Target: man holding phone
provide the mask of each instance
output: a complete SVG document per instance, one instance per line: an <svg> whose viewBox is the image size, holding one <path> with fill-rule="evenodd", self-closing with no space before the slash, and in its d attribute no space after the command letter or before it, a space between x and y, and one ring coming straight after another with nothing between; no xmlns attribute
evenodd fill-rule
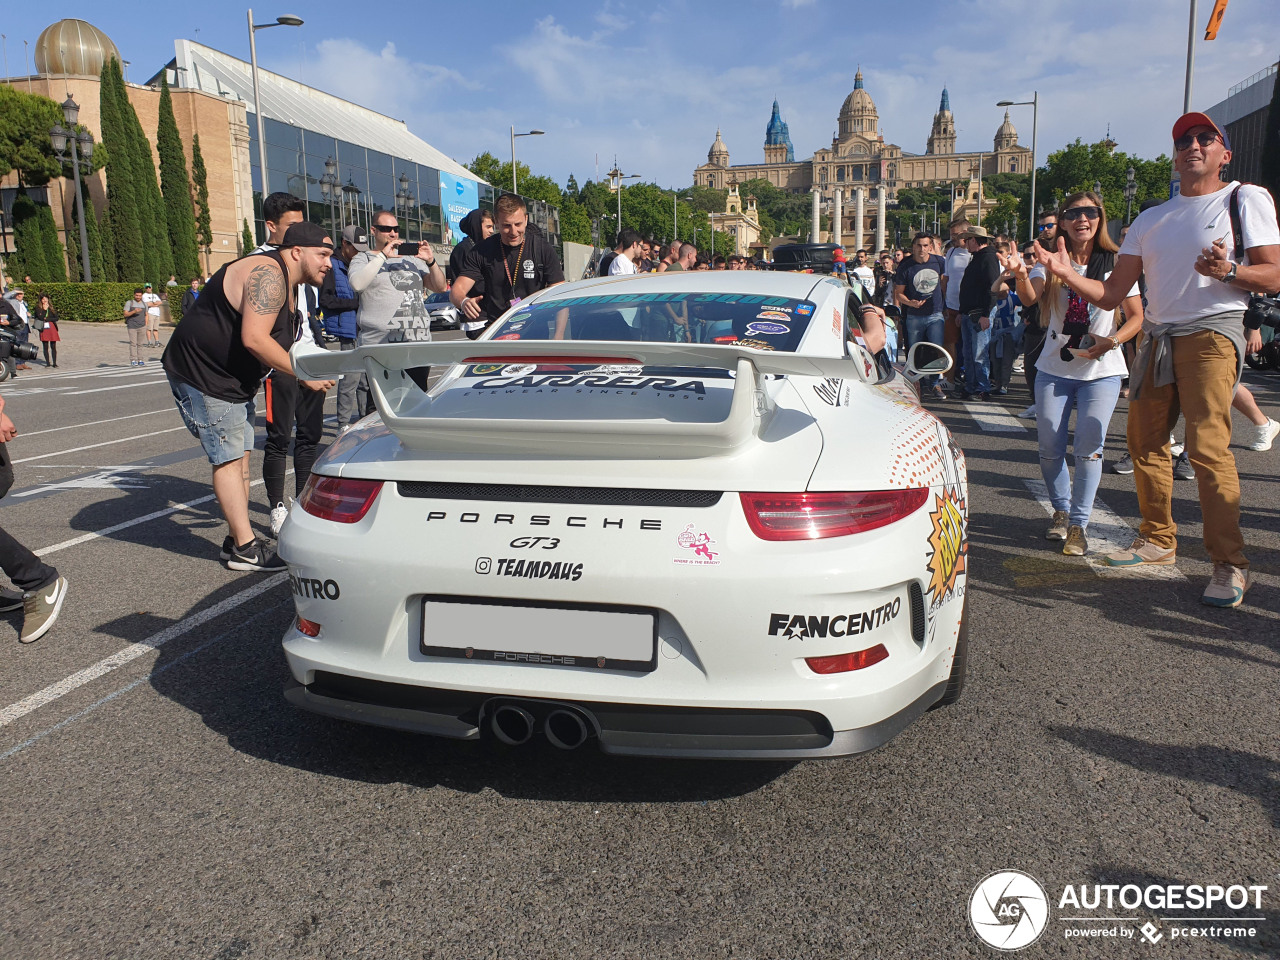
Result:
<svg viewBox="0 0 1280 960"><path fill-rule="evenodd" d="M375 214L368 250L356 254L349 263L349 284L359 297L357 323L360 345L431 340L430 323L424 301L424 289L440 293L448 289L444 273L430 244L425 242L401 242L398 222L395 213L385 211Z"/></svg>

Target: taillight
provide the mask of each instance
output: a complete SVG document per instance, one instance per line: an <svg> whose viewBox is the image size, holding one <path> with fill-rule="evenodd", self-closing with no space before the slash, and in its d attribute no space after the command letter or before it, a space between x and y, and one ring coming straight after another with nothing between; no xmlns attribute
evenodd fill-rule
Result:
<svg viewBox="0 0 1280 960"><path fill-rule="evenodd" d="M759 538L771 541L803 540L843 536L877 529L909 515L924 505L928 496L927 487L886 491L795 493L741 493L740 497L748 524Z"/></svg>
<svg viewBox="0 0 1280 960"><path fill-rule="evenodd" d="M322 476L312 474L298 500L305 512L322 519L343 523L355 523L363 518L376 498L383 484L379 481Z"/></svg>
<svg viewBox="0 0 1280 960"><path fill-rule="evenodd" d="M820 674L832 674L860 670L880 662L890 656L884 644L878 644L870 648L855 652L830 656L806 658L806 663L813 672Z"/></svg>
<svg viewBox="0 0 1280 960"><path fill-rule="evenodd" d="M321 631L322 625L299 616L296 619L297 629L306 636L314 638L319 636Z"/></svg>

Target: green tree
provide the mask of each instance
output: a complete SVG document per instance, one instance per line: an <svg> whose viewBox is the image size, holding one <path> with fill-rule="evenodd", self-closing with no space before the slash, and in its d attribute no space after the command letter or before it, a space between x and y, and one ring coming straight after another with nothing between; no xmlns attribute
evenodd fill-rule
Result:
<svg viewBox="0 0 1280 960"><path fill-rule="evenodd" d="M567 180L564 192L567 199L576 201L580 192L580 189L574 176L571 172Z"/></svg>
<svg viewBox="0 0 1280 960"><path fill-rule="evenodd" d="M65 250L63 245L58 239L58 230L50 206L41 204L39 208L39 226L40 238L44 248L45 276L41 279L45 282L68 282Z"/></svg>
<svg viewBox="0 0 1280 960"><path fill-rule="evenodd" d="M197 132L193 137L192 146L192 174L197 211L196 222L196 240L205 257L204 268L208 269L212 240L211 219L207 178L207 172L200 147L199 136Z"/></svg>
<svg viewBox="0 0 1280 960"><path fill-rule="evenodd" d="M256 247L248 220L244 218L242 226L241 245L240 256L246 255Z"/></svg>
<svg viewBox="0 0 1280 960"><path fill-rule="evenodd" d="M16 193L12 206L13 235L15 251L7 257L7 271L12 277L20 279L28 275L37 283L48 280L47 250L42 235L39 207L25 192Z"/></svg>
<svg viewBox="0 0 1280 960"><path fill-rule="evenodd" d="M61 175L61 165L54 154L49 135L50 128L65 122L60 106L49 98L26 93L7 85L0 87L0 178L16 170L19 186L41 186Z"/></svg>
<svg viewBox="0 0 1280 960"><path fill-rule="evenodd" d="M173 257L169 242L166 216L157 178L156 159L152 153L152 147L129 100L118 63L112 76L121 118L131 145L137 202L141 223L144 276L158 286L162 286L173 272Z"/></svg>
<svg viewBox="0 0 1280 960"><path fill-rule="evenodd" d="M120 72L119 60L113 59L102 67L100 81L100 109L102 140L110 155L106 170L106 180L108 197L107 222L112 243L106 249L112 251L118 280L122 282L139 282L144 278L143 238L135 185L133 144L124 121L114 79Z"/></svg>
<svg viewBox="0 0 1280 960"><path fill-rule="evenodd" d="M82 181L82 198L85 215L85 223L88 245L90 268L92 279L96 282L114 282L114 275L109 275L104 263L104 254L101 231L89 191L87 181ZM78 245L79 225L78 211L73 207L74 228Z"/></svg>
<svg viewBox="0 0 1280 960"><path fill-rule="evenodd" d="M575 201L571 200L560 207L560 224L562 241L588 244L592 244L591 231L591 219L582 205Z"/></svg>
<svg viewBox="0 0 1280 960"><path fill-rule="evenodd" d="M1143 200L1153 197L1166 199L1172 172L1171 160L1164 153L1154 160L1147 160L1121 152L1114 152L1105 141L1087 145L1078 139L1048 156L1045 166L1039 171L1037 189L1037 206L1045 210L1052 209L1071 193L1093 190L1095 182L1100 182L1108 218L1114 220L1123 218L1125 207L1123 194L1128 166L1134 167L1136 188L1133 210L1137 210Z"/></svg>
<svg viewBox="0 0 1280 960"><path fill-rule="evenodd" d="M160 159L160 176L169 244L172 253L174 273L188 279L198 274L200 269L190 184L181 139L174 115L170 90L166 80L162 74L157 139L157 146Z"/></svg>

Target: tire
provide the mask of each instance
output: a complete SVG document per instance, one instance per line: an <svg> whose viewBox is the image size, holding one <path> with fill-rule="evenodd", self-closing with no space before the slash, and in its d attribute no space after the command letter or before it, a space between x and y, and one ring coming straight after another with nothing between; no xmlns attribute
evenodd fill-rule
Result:
<svg viewBox="0 0 1280 960"><path fill-rule="evenodd" d="M951 705L959 700L964 689L967 672L968 636L967 595L962 606L961 620L956 640L956 646L952 669L943 695L934 705L934 709Z"/></svg>
<svg viewBox="0 0 1280 960"><path fill-rule="evenodd" d="M0 382L4 382L9 379L13 371L8 361L0 361Z"/></svg>

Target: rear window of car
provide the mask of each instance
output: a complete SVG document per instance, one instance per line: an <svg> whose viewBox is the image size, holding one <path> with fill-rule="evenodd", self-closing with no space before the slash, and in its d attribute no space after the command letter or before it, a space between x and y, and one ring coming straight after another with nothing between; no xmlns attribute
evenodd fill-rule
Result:
<svg viewBox="0 0 1280 960"><path fill-rule="evenodd" d="M740 345L757 349L795 352L816 309L813 301L758 295L702 293L675 293L667 294L620 294L563 298L522 306L496 326L493 340L582 340L626 342L706 343Z"/></svg>

